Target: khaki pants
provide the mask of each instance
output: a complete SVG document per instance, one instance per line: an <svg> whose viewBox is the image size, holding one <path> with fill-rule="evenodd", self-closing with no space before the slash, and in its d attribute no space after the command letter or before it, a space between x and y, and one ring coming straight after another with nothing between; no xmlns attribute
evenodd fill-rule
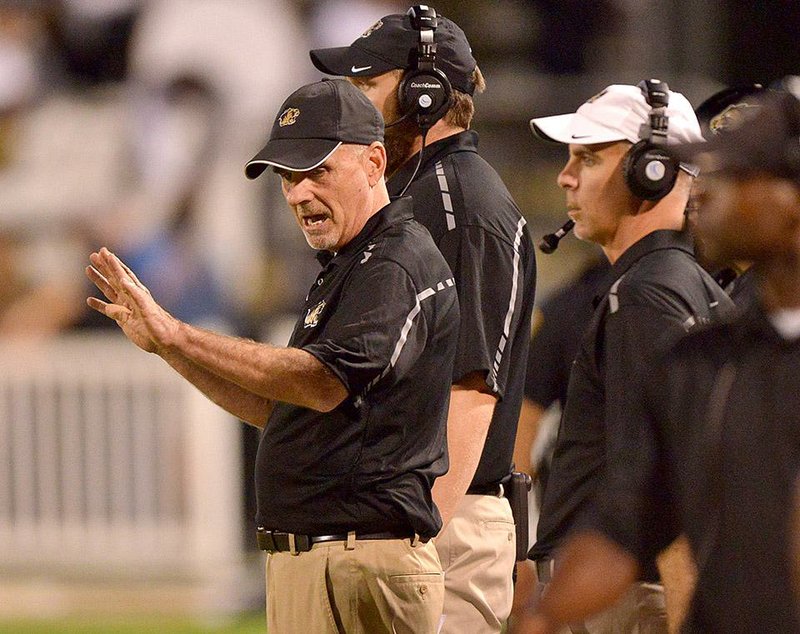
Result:
<svg viewBox="0 0 800 634"><path fill-rule="evenodd" d="M443 602L443 579L440 563L433 542L412 544L410 539L353 541L349 545L344 541L315 544L310 551L293 555L287 552L267 554L266 568L267 584L267 629L270 634L435 634L439 626Z"/></svg>
<svg viewBox="0 0 800 634"><path fill-rule="evenodd" d="M499 633L510 612L513 599L513 573L516 544L515 527L508 499L487 495L466 495L443 532L434 540L445 572L445 589L443 634L470 634Z"/></svg>

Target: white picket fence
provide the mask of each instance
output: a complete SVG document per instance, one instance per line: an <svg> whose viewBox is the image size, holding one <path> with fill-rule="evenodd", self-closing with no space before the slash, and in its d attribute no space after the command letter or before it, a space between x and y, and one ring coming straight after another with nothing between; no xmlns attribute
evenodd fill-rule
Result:
<svg viewBox="0 0 800 634"><path fill-rule="evenodd" d="M0 579L10 571L16 576L43 571L78 575L107 576L219 578L242 564L242 488L241 459L239 423L211 403L155 356L142 352L121 337L92 335L60 338L43 342L0 342Z"/></svg>

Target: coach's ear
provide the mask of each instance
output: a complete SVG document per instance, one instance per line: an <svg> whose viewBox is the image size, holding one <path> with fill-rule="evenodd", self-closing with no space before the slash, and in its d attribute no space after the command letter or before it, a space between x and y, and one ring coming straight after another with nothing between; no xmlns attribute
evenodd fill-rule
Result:
<svg viewBox="0 0 800 634"><path fill-rule="evenodd" d="M364 154L367 165L367 171L370 187L373 187L384 178L387 162L387 156L385 148L381 142L375 141L365 150Z"/></svg>

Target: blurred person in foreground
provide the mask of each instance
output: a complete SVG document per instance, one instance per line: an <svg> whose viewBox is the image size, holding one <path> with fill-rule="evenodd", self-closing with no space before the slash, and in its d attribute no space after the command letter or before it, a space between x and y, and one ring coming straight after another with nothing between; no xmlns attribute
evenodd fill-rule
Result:
<svg viewBox="0 0 800 634"><path fill-rule="evenodd" d="M747 84L739 86L728 87L713 94L702 102L695 110L705 138L709 140L741 125L742 117L752 109L758 107L758 96L764 93L765 89L761 84ZM697 218L699 207L697 196L692 195L686 216L689 227L695 236L695 248L700 262L726 291L738 307L745 308L756 300L756 286L751 262L744 261L726 262L707 262L704 253L704 246L696 230Z"/></svg>
<svg viewBox="0 0 800 634"><path fill-rule="evenodd" d="M723 262L739 259L751 261L757 285L757 302L733 320L685 336L647 374L620 423L629 440L615 445L621 459L612 463L599 504L599 520L595 526L574 536L563 549L551 584L522 629L527 634L557 632L563 624L579 621L615 601L638 576L643 565L681 531L687 534L698 569L698 580L684 633L800 632L798 602L793 594L793 503L800 464L800 314L800 102L788 93L769 93L738 128L705 144L690 144L679 153L698 164L703 175L697 227L710 259Z"/></svg>
<svg viewBox="0 0 800 634"><path fill-rule="evenodd" d="M541 592L546 593L553 571L561 565L561 549L569 535L593 524L597 516L596 496L606 488L606 472L621 460L618 445L637 447L636 437L621 425L636 395L638 378L654 366L656 351L699 324L709 322L732 304L723 291L695 260L689 238L683 230L685 210L695 170L675 157L670 148L681 143L702 140L699 125L689 101L659 80L649 79L636 86L612 85L586 101L575 113L532 119L532 131L541 138L569 145L569 158L557 181L566 193L566 205L577 237L599 244L612 265L572 368L550 473L537 528L537 540L529 555L535 562ZM574 630L588 633L667 632L667 617L662 580L654 552L637 572L637 584L609 610L577 625Z"/></svg>
<svg viewBox="0 0 800 634"><path fill-rule="evenodd" d="M386 164L382 118L366 97L345 80L327 80L301 87L286 99L275 120L268 144L246 165L248 178L256 178L270 165L281 177L283 193L309 245L318 250L323 269L310 290L302 313L286 349L221 335L180 322L162 309L129 269L105 248L92 254L87 273L110 301L89 298L89 305L117 322L125 334L143 350L157 354L212 400L242 420L263 429L256 464L258 545L267 552L267 624L269 632L396 632L433 634L439 625L444 592L441 564L431 539L442 525L431 495L432 480L447 470L445 422L449 392L449 372L457 342L458 304L451 272L424 228L414 221L408 197L390 203L384 180Z"/></svg>
<svg viewBox="0 0 800 634"><path fill-rule="evenodd" d="M526 222L498 174L478 153L478 134L470 128L474 111L473 93L482 91L485 84L465 34L455 23L426 6L415 6L406 14L388 14L369 28L349 46L311 50L311 60L322 73L345 76L368 96L387 121L388 189L391 196L412 195L415 218L428 229L453 272L462 309L447 426L450 470L437 481L432 494L446 526L435 540L445 572L445 601L443 633L499 633L509 614L513 597L513 574L520 538L524 556L528 530L516 532L514 513L524 514L527 527L527 508L513 511L509 499L527 501L509 491L522 488L520 476L514 476L512 457L523 387L535 287L535 258Z"/></svg>

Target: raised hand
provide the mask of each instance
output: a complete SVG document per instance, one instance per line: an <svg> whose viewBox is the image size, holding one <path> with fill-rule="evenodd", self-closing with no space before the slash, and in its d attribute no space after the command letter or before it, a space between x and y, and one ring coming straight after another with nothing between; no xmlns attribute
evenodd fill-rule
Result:
<svg viewBox="0 0 800 634"><path fill-rule="evenodd" d="M108 302L93 297L87 298L87 303L91 308L116 321L127 337L144 351L157 353L161 349L168 348L174 342L180 323L159 305L152 297L149 291L126 265L104 246L100 251L90 254L91 265L86 267L85 271L87 276L107 298Z"/></svg>

